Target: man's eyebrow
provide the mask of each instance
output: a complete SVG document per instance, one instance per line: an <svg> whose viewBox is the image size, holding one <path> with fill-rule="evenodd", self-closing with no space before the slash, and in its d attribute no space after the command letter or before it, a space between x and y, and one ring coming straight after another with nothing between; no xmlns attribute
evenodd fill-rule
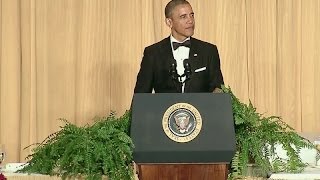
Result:
<svg viewBox="0 0 320 180"><path fill-rule="evenodd" d="M178 17L182 17L187 16L187 13L183 14L182 14ZM188 15L194 15L194 12L193 12Z"/></svg>
<svg viewBox="0 0 320 180"><path fill-rule="evenodd" d="M183 17L187 15L186 13L182 14L181 13L180 17Z"/></svg>

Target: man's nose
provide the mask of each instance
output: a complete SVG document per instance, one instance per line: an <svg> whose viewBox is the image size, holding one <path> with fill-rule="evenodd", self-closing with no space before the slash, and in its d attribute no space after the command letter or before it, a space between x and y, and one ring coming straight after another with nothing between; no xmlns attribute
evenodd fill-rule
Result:
<svg viewBox="0 0 320 180"><path fill-rule="evenodd" d="M187 22L191 24L192 23L194 22L194 17L190 15L189 14Z"/></svg>

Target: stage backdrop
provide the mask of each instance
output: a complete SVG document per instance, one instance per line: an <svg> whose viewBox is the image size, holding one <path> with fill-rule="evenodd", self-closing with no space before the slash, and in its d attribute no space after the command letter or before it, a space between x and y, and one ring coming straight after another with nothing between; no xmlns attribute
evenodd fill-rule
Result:
<svg viewBox="0 0 320 180"><path fill-rule="evenodd" d="M0 0L0 131L0 143L5 144L7 155L6 162L23 161L31 149L23 150L29 144L40 142L49 134L58 130L61 123L57 118L65 118L71 122L80 125L90 124L95 116L105 116L113 109L120 115L129 108L144 47L167 37L170 31L165 25L163 9L168 0ZM260 113L267 115L279 115L299 132L319 132L320 128L320 19L320 0L190 0L195 13L196 23L195 37L216 44L220 52L222 69L226 83L242 101L246 102L250 99Z"/></svg>

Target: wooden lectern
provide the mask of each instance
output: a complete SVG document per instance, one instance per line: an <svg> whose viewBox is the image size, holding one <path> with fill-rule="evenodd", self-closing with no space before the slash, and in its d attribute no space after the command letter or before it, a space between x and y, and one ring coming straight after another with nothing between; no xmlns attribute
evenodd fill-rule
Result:
<svg viewBox="0 0 320 180"><path fill-rule="evenodd" d="M223 180L227 179L228 171L228 166L234 155L236 148L236 144L231 99L228 94L200 93L162 93L156 94L144 93L134 94L132 105L132 118L130 134L135 146L133 153L134 161L137 165L138 180Z"/></svg>

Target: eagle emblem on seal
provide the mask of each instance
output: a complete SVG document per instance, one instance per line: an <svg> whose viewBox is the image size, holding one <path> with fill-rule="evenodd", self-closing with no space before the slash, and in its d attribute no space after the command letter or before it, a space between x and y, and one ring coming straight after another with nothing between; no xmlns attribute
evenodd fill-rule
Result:
<svg viewBox="0 0 320 180"><path fill-rule="evenodd" d="M175 123L177 127L176 127L179 132L182 133L187 133L189 130L191 126L192 128L192 123L190 121L190 115L188 115L188 114L184 112L181 112L177 114L174 117Z"/></svg>

